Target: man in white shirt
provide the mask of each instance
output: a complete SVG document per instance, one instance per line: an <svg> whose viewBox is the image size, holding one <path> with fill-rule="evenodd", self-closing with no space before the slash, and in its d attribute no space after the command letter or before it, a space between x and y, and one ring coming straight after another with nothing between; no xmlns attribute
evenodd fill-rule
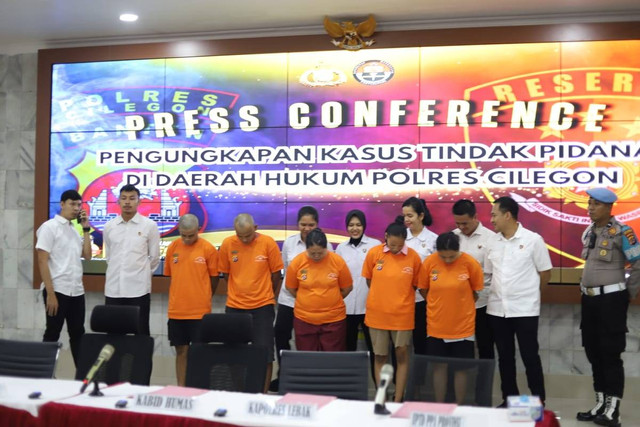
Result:
<svg viewBox="0 0 640 427"><path fill-rule="evenodd" d="M547 248L541 236L524 228L518 221L518 204L511 197L501 197L495 200L491 213L491 221L497 233L490 241L485 262L486 272L493 274L488 299L487 312L498 352L502 394L504 400L501 406L506 406L506 400L508 396L520 394L516 380L515 349L514 335L517 339L522 359L525 366L528 385L532 394L538 396L544 402L546 397L545 392L543 371L539 355L538 332L538 324L540 309L540 288L548 283L552 266Z"/></svg>
<svg viewBox="0 0 640 427"><path fill-rule="evenodd" d="M46 310L46 327L43 338L44 342L57 342L66 319L72 357L76 366L79 360L79 341L84 333L85 309L84 287L82 281L83 270L80 256L91 260L91 249L90 228L87 214L82 208L82 198L76 190L67 190L61 194L60 213L40 226L37 231L37 241L36 246L40 275L43 282L41 286ZM82 225L83 235L82 240L72 221L76 220Z"/></svg>
<svg viewBox="0 0 640 427"><path fill-rule="evenodd" d="M484 289L478 292L478 298L475 304L476 309L475 328L476 345L478 350L479 359L495 359L494 342L492 330L488 322L487 312L487 304L491 281L491 274L487 273L484 265L489 241L496 234L488 229L478 220L476 206L471 200L462 199L453 204L452 212L457 229L453 231L460 238L460 250L470 255L480 263L484 272Z"/></svg>
<svg viewBox="0 0 640 427"><path fill-rule="evenodd" d="M118 203L121 210L121 214L107 223L103 231L103 241L108 265L106 273L105 290L105 304L140 306L140 325L138 333L150 336L149 323L151 281L152 275L159 264L159 245L160 237L158 228L155 222L141 215L137 211L140 200L140 192L134 185L126 185L121 188Z"/></svg>

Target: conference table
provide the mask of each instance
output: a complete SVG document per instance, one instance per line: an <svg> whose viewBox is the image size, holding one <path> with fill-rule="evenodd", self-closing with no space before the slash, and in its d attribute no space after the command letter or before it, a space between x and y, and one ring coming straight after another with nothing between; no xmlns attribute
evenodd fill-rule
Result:
<svg viewBox="0 0 640 427"><path fill-rule="evenodd" d="M99 397L89 395L90 388L84 393L80 394L81 381L51 380L39 380L0 376L0 426L53 427L57 426L122 427L128 426L149 427L271 426L299 427L339 426L357 427L364 426L411 426L411 419L397 415L411 409L410 405L433 405L426 408L464 419L464 427L506 426L533 427L535 422L509 422L506 409L485 408L419 403L386 403L391 415L374 415L374 403L370 401L355 401L306 395L267 395L203 390L172 386L142 386L125 383L100 387L104 395ZM280 407L275 403L292 407L314 408L309 414L289 412L287 416L272 409ZM42 393L38 399L28 397L35 391ZM226 410L224 416L215 416L215 412L222 409ZM116 408L117 402L126 402L125 408Z"/></svg>

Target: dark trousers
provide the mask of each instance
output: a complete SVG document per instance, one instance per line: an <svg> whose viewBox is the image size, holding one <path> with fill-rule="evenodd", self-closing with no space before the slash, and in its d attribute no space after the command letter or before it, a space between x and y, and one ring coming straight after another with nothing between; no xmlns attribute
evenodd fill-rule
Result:
<svg viewBox="0 0 640 427"><path fill-rule="evenodd" d="M139 325L138 334L143 335L150 335L149 317L150 311L150 293L139 297L127 298L121 298L105 297L105 305L139 306L140 310Z"/></svg>
<svg viewBox="0 0 640 427"><path fill-rule="evenodd" d="M361 326L362 328L365 340L366 346L370 356L370 364L372 376L375 383L375 375L374 373L375 369L374 364L375 358L368 326L365 325L364 320L365 314L360 314L356 315L347 315L346 320L347 324L346 339L346 351L356 351L357 347L359 327Z"/></svg>
<svg viewBox="0 0 640 427"><path fill-rule="evenodd" d="M72 297L56 292L55 292L58 302L58 310L55 316L46 315L46 326L43 337L43 342L58 342L63 325L66 319L70 347L75 366L77 366L79 359L80 343L82 336L85 332L84 326L85 318L85 296L81 295ZM43 296L46 309L47 294L46 289L43 289Z"/></svg>
<svg viewBox="0 0 640 427"><path fill-rule="evenodd" d="M492 328L490 326L488 316L486 313L487 306L479 308L477 308L476 313L475 330L476 344L478 351L478 355L479 359L495 359L494 346L494 340Z"/></svg>
<svg viewBox="0 0 640 427"><path fill-rule="evenodd" d="M426 331L427 327L426 314L426 308L427 304L426 301L415 302L415 324L413 334L413 338L414 354L420 354L425 355L427 346L427 336Z"/></svg>
<svg viewBox="0 0 640 427"><path fill-rule="evenodd" d="M293 307L278 304L278 306L274 328L276 355L279 365L280 363L280 354L281 350L291 350L290 342L292 334L294 314L293 313Z"/></svg>
<svg viewBox="0 0 640 427"><path fill-rule="evenodd" d="M532 394L540 397L542 401L546 399L542 366L539 355L538 332L538 316L508 318L488 315L493 331L498 354L499 368L501 379L501 387L503 399L513 395L520 395L516 379L515 344L514 337L517 338L522 360L525 366L527 382Z"/></svg>
<svg viewBox="0 0 640 427"><path fill-rule="evenodd" d="M627 290L596 296L589 296L583 295L581 301L582 315L581 322L582 342L586 356L592 366L594 390L613 396L622 398L624 387L624 369L621 354L626 349L627 311L629 303L629 294Z"/></svg>

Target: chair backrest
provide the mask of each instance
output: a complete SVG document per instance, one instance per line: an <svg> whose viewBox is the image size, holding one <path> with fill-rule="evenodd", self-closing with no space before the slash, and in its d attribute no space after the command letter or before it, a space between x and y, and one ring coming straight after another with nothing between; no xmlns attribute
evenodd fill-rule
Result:
<svg viewBox="0 0 640 427"><path fill-rule="evenodd" d="M284 394L289 392L336 396L341 399L368 400L369 358L368 352L364 351L348 352L319 352L291 351L283 350L281 354L281 361L279 375L279 394Z"/></svg>
<svg viewBox="0 0 640 427"><path fill-rule="evenodd" d="M0 339L0 375L36 378L53 378L61 345L59 342L36 342L12 340Z"/></svg>
<svg viewBox="0 0 640 427"><path fill-rule="evenodd" d="M91 326L92 330L106 333L90 333L83 335L80 345L80 359L77 366L75 378L79 380L83 380L103 348L107 344L112 345L115 349L111 358L101 370L97 377L98 381L110 384L121 382L131 382L132 384L149 385L151 376L154 341L152 337L144 335L126 335L137 333L139 322L139 307L106 305L94 307L91 318Z"/></svg>
<svg viewBox="0 0 640 427"><path fill-rule="evenodd" d="M186 386L190 387L219 390L258 393L263 391L266 377L268 358L268 352L265 347L248 344L251 339L253 322L251 314L242 313L213 313L203 316L201 330L202 343L195 343L190 346L188 354L186 380Z"/></svg>
<svg viewBox="0 0 640 427"><path fill-rule="evenodd" d="M444 402L463 404L469 406L477 406L492 407L492 396L493 380L495 369L495 359L473 359L451 358L421 355L413 355L410 367L405 395L405 401L422 401L433 402L442 401L444 396ZM459 395L456 399L456 390Z"/></svg>

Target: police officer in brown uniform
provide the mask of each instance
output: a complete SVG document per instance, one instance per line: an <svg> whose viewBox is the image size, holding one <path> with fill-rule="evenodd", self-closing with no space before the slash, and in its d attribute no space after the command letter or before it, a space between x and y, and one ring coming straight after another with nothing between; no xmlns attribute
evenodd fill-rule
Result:
<svg viewBox="0 0 640 427"><path fill-rule="evenodd" d="M593 223L586 229L582 236L583 247L582 256L585 262L581 284L582 298L581 302L582 314L581 322L582 340L587 358L592 365L594 389L596 393L596 404L592 409L576 414L579 421L593 421L597 424L605 426L620 426L620 407L624 386L624 371L621 353L625 350L627 326L627 311L630 299L635 297L640 287L640 245L632 229L611 215L612 208L617 196L612 191L603 188L589 189L588 213ZM631 266L631 275L625 279L625 267L628 262Z"/></svg>

